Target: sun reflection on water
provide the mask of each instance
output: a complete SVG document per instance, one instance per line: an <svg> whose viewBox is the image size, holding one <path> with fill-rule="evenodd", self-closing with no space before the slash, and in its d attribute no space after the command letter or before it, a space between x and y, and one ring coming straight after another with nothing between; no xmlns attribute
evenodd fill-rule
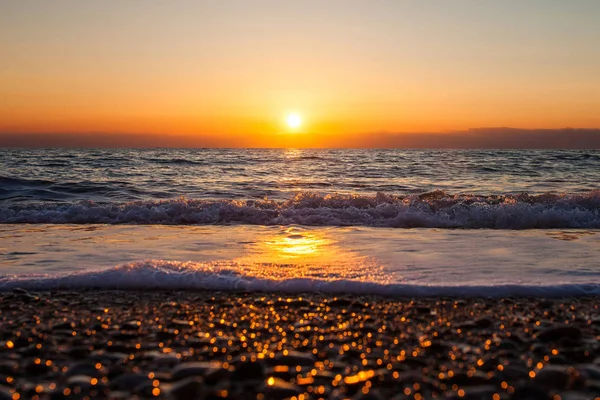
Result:
<svg viewBox="0 0 600 400"><path fill-rule="evenodd" d="M326 247L334 243L334 241L328 238L314 234L293 234L293 233L283 237L277 236L273 237L272 240L266 240L264 243L264 247L268 248L270 252L274 253L280 257L288 259L296 259L301 257L305 257L313 255L319 255L327 251Z"/></svg>
<svg viewBox="0 0 600 400"><path fill-rule="evenodd" d="M277 279L305 278L332 279L355 279L362 280L366 278L373 280L377 277L384 279L382 268L373 258L363 255L352 249L343 247L327 229L313 230L295 226L279 229L272 234L246 245L248 250L245 255L234 260L238 264L243 267L245 273L262 278Z"/></svg>

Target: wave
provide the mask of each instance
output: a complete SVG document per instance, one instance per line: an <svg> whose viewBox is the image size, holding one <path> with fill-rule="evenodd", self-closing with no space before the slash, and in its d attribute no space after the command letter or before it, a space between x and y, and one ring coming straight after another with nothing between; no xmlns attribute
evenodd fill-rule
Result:
<svg viewBox="0 0 600 400"><path fill-rule="evenodd" d="M142 160L149 162L160 164L175 165L205 165L206 163L182 158L160 159L161 158L155 159L151 159L145 158Z"/></svg>
<svg viewBox="0 0 600 400"><path fill-rule="evenodd" d="M0 185L4 188L8 188L33 187L44 186L54 184L52 181L32 179L16 178L0 176Z"/></svg>
<svg viewBox="0 0 600 400"><path fill-rule="evenodd" d="M167 200L139 201L124 203L96 203L92 201L69 203L0 204L0 223L109 224L157 224L180 225L205 224L299 225L314 226L360 226L410 228L424 227L428 228L505 229L564 228L600 228L600 190L580 194L504 195L481 196L471 195L451 195L441 191L436 191L417 195L395 196L379 193L373 196L345 195L338 194L322 195L312 192L301 192L287 201L266 200L209 200L180 198Z"/></svg>
<svg viewBox="0 0 600 400"><path fill-rule="evenodd" d="M273 279L242 274L236 264L204 264L189 262L150 260L126 264L103 271L90 271L58 275L22 275L0 276L0 291L7 291L19 288L30 290L73 290L96 289L141 290L190 290L313 293L372 295L412 297L447 296L472 297L505 297L509 296L530 297L538 296L551 297L561 297L596 296L600 295L600 284L593 283L581 284L576 283L572 284L565 283L538 285L504 284L494 285L465 284L459 285L432 285L401 283L382 283L367 281L338 279L298 278Z"/></svg>

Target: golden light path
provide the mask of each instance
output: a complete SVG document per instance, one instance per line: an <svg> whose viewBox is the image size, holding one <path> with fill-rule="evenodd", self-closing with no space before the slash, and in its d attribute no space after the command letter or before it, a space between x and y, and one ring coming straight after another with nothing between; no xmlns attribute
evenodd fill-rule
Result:
<svg viewBox="0 0 600 400"><path fill-rule="evenodd" d="M328 229L312 230L297 226L293 226L282 229L278 232L247 245L246 249L247 253L233 261L243 266L244 272L252 276L271 279L309 278L329 279L355 279L364 277L365 268L373 273L371 277L376 276L383 280L382 267L376 260L340 246Z"/></svg>

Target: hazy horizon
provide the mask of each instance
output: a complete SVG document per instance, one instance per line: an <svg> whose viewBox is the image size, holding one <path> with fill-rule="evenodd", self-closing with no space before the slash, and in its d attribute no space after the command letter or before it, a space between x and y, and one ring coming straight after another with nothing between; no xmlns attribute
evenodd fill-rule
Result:
<svg viewBox="0 0 600 400"><path fill-rule="evenodd" d="M310 134L299 134L292 137L282 134L271 138L269 146L252 146L252 142L256 137L249 138L245 141L237 137L202 136L153 134L102 133L96 132L72 133L31 133L27 134L0 132L0 147L65 148L220 148L386 148L423 149L600 149L600 129L582 129L574 128L552 129L523 129L503 127L475 128L463 131L437 132L404 132L400 133L386 132L362 133L339 135L320 135L320 146L315 146Z"/></svg>

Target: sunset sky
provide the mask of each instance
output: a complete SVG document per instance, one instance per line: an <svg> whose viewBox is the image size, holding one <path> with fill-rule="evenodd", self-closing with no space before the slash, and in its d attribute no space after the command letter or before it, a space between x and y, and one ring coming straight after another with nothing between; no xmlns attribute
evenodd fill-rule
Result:
<svg viewBox="0 0 600 400"><path fill-rule="evenodd" d="M60 1L5 0L0 3L0 133L24 136L28 133L105 135L130 134L146 146L156 138L185 137L191 144L225 146L238 142L251 146L285 145L287 141L307 146L323 146L325 138L359 137L358 145L368 146L370 136L384 133L461 131L481 127L509 127L529 129L600 128L600 0L533 0L497 1L475 0L403 1L399 0L213 1ZM287 122L293 112L301 118L301 125L292 129Z"/></svg>

